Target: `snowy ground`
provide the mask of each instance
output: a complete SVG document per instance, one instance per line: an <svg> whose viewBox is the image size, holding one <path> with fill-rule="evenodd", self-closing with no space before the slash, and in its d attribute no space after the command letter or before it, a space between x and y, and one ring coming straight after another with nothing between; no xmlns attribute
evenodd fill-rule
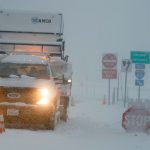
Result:
<svg viewBox="0 0 150 150"><path fill-rule="evenodd" d="M150 147L150 143L149 141L150 135L142 133L134 134L136 133L126 133L121 126L121 120L122 112L124 111L123 104L110 105L110 106L106 105L102 105L100 101L91 99L89 100L75 101L75 106L69 108L70 114L69 119L67 123L60 122L57 126L55 131L45 131L41 130L37 131L23 130L10 129L6 129L5 133L0 135L0 149L5 150L28 150L32 149L39 150L43 149L44 150L48 150L52 149L59 150L59 149L64 150L119 150L148 150Z"/></svg>

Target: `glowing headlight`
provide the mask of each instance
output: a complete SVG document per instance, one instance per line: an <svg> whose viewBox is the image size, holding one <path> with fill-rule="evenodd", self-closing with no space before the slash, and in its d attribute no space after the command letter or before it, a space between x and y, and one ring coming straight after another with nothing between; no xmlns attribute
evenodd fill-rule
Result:
<svg viewBox="0 0 150 150"><path fill-rule="evenodd" d="M40 89L40 90L42 97L48 97L49 96L49 92L48 89Z"/></svg>
<svg viewBox="0 0 150 150"><path fill-rule="evenodd" d="M68 83L71 83L73 81L70 79L68 79Z"/></svg>
<svg viewBox="0 0 150 150"><path fill-rule="evenodd" d="M41 99L41 100L36 103L40 105L45 105L49 103L49 100L46 98L45 98Z"/></svg>
<svg viewBox="0 0 150 150"><path fill-rule="evenodd" d="M49 93L48 89L41 89L39 90L42 98L36 103L42 105L48 104L50 99L49 94Z"/></svg>

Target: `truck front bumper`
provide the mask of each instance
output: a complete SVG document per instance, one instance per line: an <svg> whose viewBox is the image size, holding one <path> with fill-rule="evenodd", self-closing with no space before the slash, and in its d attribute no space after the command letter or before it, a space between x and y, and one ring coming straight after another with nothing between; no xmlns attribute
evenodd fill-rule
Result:
<svg viewBox="0 0 150 150"><path fill-rule="evenodd" d="M54 111L52 107L50 106L45 106L33 105L25 106L7 105L0 105L0 110L3 111L5 127L10 128L23 128L40 129L45 129L49 124L53 116Z"/></svg>

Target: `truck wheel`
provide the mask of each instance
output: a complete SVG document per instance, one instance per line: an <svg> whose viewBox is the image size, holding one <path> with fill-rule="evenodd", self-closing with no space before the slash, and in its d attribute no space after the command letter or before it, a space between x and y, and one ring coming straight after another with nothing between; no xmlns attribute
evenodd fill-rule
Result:
<svg viewBox="0 0 150 150"><path fill-rule="evenodd" d="M55 128L55 126L57 122L57 117L55 113L56 112L54 112L51 119L50 120L50 126L51 130L54 130Z"/></svg>
<svg viewBox="0 0 150 150"><path fill-rule="evenodd" d="M57 121L56 116L54 111L53 113L50 117L49 121L45 124L46 129L50 130L54 130L55 128L55 126Z"/></svg>
<svg viewBox="0 0 150 150"><path fill-rule="evenodd" d="M61 99L62 110L61 111L61 115L60 119L66 122L68 117L68 111L69 101L69 97L67 96L62 96Z"/></svg>
<svg viewBox="0 0 150 150"><path fill-rule="evenodd" d="M61 120L62 120L66 122L68 118L68 115L67 108L63 108L63 111L61 116Z"/></svg>

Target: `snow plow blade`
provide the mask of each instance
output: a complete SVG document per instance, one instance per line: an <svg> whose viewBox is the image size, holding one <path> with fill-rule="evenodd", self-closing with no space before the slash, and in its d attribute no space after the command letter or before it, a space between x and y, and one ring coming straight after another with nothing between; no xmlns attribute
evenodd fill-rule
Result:
<svg viewBox="0 0 150 150"><path fill-rule="evenodd" d="M35 130L40 129L54 129L54 115L53 111L49 111L51 110L47 107L31 106L13 106L9 105L11 106L0 106L0 110L2 110L4 115L4 120L6 129L7 128L25 129L31 129Z"/></svg>

